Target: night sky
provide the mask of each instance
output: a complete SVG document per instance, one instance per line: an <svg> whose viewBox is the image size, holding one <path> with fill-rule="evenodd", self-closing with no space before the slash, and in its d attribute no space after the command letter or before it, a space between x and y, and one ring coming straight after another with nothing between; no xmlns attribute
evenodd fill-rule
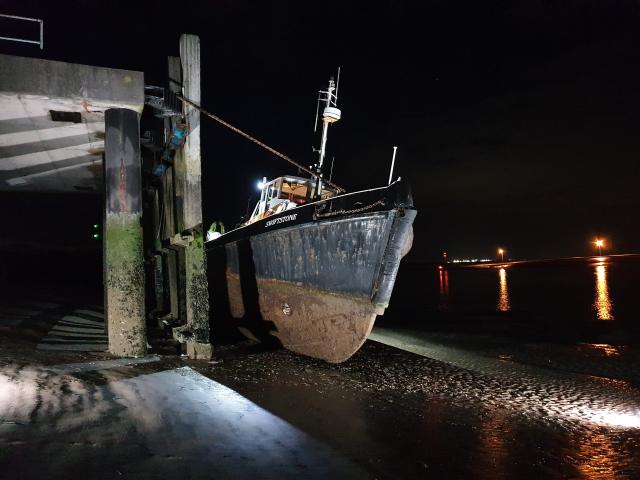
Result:
<svg viewBox="0 0 640 480"><path fill-rule="evenodd" d="M312 148L320 142L313 130L317 91L341 65L340 100L344 118L329 131L328 157L335 156L334 181L352 191L386 184L393 145L399 146L396 173L411 182L418 209L412 261L435 260L445 248L451 257L495 255L496 246L505 246L512 257L529 258L591 254L589 242L597 234L609 239L614 252L640 252L640 227L637 220L640 138L640 5L638 1L488 2L466 0L359 2L249 2L238 0L139 5L134 2L4 0L0 12L45 19L45 49L0 42L0 52L144 71L147 84L165 84L166 55L177 55L180 33L200 34L203 66L203 106L304 164L314 163ZM202 118L204 222L220 219L232 226L245 212L249 194L255 201L257 179L295 172L285 163L211 121Z"/></svg>

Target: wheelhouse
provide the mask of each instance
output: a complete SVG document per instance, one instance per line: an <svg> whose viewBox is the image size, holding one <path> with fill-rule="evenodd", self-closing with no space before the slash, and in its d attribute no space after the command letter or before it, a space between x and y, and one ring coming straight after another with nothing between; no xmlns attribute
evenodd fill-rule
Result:
<svg viewBox="0 0 640 480"><path fill-rule="evenodd" d="M315 194L315 182L308 178L292 176L283 176L267 182L266 179L262 182L262 186L260 199L256 205L247 224L249 224L277 213L295 208L300 205L303 205L314 200L330 198L338 194L335 189L323 185L320 198L316 198Z"/></svg>

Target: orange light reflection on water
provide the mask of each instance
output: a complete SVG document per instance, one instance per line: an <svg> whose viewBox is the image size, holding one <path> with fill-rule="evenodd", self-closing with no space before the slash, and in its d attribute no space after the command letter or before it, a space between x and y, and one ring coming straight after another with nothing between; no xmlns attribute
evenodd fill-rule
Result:
<svg viewBox="0 0 640 480"><path fill-rule="evenodd" d="M508 288L507 277L507 270L502 266L499 270L499 295L497 307L498 311L506 312L510 310L510 305Z"/></svg>
<svg viewBox="0 0 640 480"><path fill-rule="evenodd" d="M449 295L449 291L448 272L447 270L440 269L439 272L439 277L440 295L443 296L447 296Z"/></svg>
<svg viewBox="0 0 640 480"><path fill-rule="evenodd" d="M620 355L620 350L615 346L608 344L595 344L586 343L585 346L594 350L598 351L602 353L606 356L616 356Z"/></svg>
<svg viewBox="0 0 640 480"><path fill-rule="evenodd" d="M595 266L595 275L596 279L595 290L595 297L593 307L599 320L613 320L613 304L609 293L607 272L608 266L604 262L606 258L598 258L599 262Z"/></svg>
<svg viewBox="0 0 640 480"><path fill-rule="evenodd" d="M588 480L602 480L616 478L625 478L619 475L629 467L628 460L620 460L622 459L633 458L633 454L623 440L618 439L614 436L606 433L597 432L593 432L584 435L579 441L577 449L577 467L583 479Z"/></svg>

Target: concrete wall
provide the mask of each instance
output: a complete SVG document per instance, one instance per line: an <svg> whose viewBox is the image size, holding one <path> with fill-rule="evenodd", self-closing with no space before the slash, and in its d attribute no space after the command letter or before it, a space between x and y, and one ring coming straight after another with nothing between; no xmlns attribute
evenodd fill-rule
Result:
<svg viewBox="0 0 640 480"><path fill-rule="evenodd" d="M0 54L0 93L5 94L15 93L45 96L49 98L58 98L83 102L95 107L102 106L127 108L141 113L144 105L144 78L142 72L91 66L32 58L20 57Z"/></svg>

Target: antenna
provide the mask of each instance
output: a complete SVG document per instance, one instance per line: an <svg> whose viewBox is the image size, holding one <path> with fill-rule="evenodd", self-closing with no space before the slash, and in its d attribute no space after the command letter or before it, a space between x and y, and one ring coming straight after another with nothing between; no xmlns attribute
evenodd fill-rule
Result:
<svg viewBox="0 0 640 480"><path fill-rule="evenodd" d="M317 105L315 117L314 130L314 134L317 130L317 123L319 111L320 95L317 100Z"/></svg>
<svg viewBox="0 0 640 480"><path fill-rule="evenodd" d="M390 185L392 182L393 172L395 163L396 153L398 147L394 145L393 149L393 153L390 171L389 176L388 184Z"/></svg>
<svg viewBox="0 0 640 480"><path fill-rule="evenodd" d="M332 156L332 160L330 172L329 179L329 181L332 181L332 175L334 163L335 158L336 157Z"/></svg>
<svg viewBox="0 0 640 480"><path fill-rule="evenodd" d="M335 100L334 105L336 105L337 107L338 91L339 87L340 73L341 68L339 65L338 70L336 84L335 96Z"/></svg>
<svg viewBox="0 0 640 480"><path fill-rule="evenodd" d="M320 90L318 99L316 119L316 128L317 126L317 119L319 111L319 103L322 101L324 105L322 116L322 133L320 146L317 150L319 154L318 162L315 169L317 174L313 177L316 182L316 197L321 197L322 191L322 169L326 152L326 145L329 125L338 121L341 117L341 111L337 107L336 86L335 80L331 76L327 90ZM340 69L338 69L338 74L340 73Z"/></svg>

